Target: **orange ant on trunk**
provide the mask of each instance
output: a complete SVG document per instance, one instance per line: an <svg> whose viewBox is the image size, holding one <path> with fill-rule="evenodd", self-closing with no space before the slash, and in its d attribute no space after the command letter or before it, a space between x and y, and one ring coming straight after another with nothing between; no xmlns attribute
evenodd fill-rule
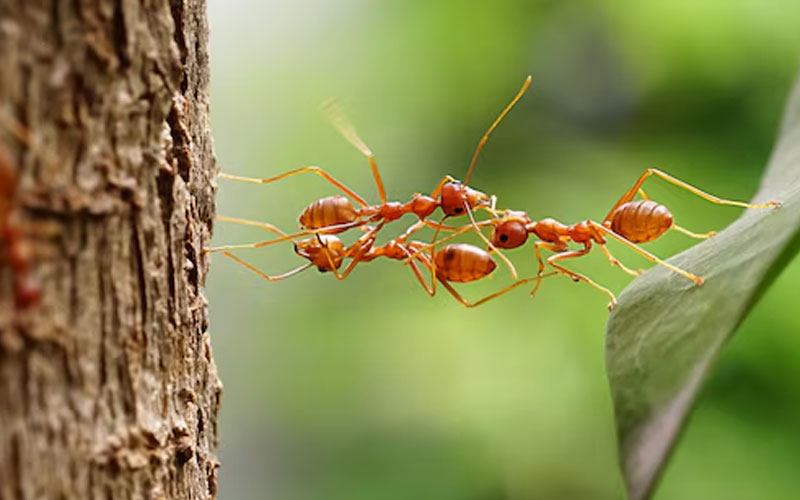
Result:
<svg viewBox="0 0 800 500"><path fill-rule="evenodd" d="M486 244L499 256L510 269L512 275L516 280L517 274L513 265L474 224L471 211L480 208L488 209L494 203L492 197L468 186L480 153L492 132L528 89L532 80L528 75L519 91L491 125L479 141L469 166L465 179L461 182L448 175L443 177L429 196L417 193L406 204L387 201L386 191L373 154L334 100L325 105L329 119L346 140L366 157L376 184L381 203L377 205L368 205L365 199L336 179L324 170L316 166L307 166L270 178L252 178L219 173L219 177L236 181L260 184L266 184L304 173L314 173L320 176L356 202L360 207L356 208L346 196L336 195L319 199L310 204L298 218L302 231L294 234L284 234L278 238L250 244L221 246L209 248L207 252L214 252L245 248L257 248L314 234L335 234L371 223L394 221L411 212L429 226L443 229L442 224L425 220L437 209L441 208L446 217L468 214L473 223L473 227ZM252 221L223 217L219 217L224 221L252 225Z"/></svg>
<svg viewBox="0 0 800 500"><path fill-rule="evenodd" d="M33 306L39 301L41 294L39 283L31 273L29 251L23 239L22 232L15 218L14 209L18 178L9 156L5 149L0 146L0 258L10 269L13 275L13 286L16 306L20 309L25 309Z"/></svg>
<svg viewBox="0 0 800 500"><path fill-rule="evenodd" d="M715 204L752 208L764 208L779 207L780 203L776 201L758 204L723 199L705 192L657 169L647 169L637 180L631 189L624 193L601 223L589 220L572 225L565 225L551 218L533 222L525 212L507 210L503 216L493 220L494 229L492 239L493 245L506 249L516 248L524 244L531 232L541 240L533 244L541 276L545 266L540 249L546 249L556 253L545 260L559 272L568 276L576 282L583 281L606 293L610 297L609 310L617 303L613 293L585 276L565 268L559 261L575 258L588 254L594 244L598 245L611 264L634 276L640 275L642 271L635 271L626 267L606 249L606 237L616 240L649 260L667 268L699 285L703 285L704 279L662 260L642 248L637 244L653 241L671 228L694 238L703 239L715 236L714 232L699 234L687 230L675 224L672 215L666 206L651 200L641 188L647 178L654 175ZM580 250L568 250L569 241L584 245ZM535 293L540 283L540 278L531 293ZM633 201L637 193L644 199Z"/></svg>

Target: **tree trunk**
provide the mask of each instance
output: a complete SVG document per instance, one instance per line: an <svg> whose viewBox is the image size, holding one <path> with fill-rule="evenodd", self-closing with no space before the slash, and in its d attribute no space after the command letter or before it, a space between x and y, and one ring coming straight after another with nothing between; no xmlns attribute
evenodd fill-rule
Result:
<svg viewBox="0 0 800 500"><path fill-rule="evenodd" d="M214 212L214 159L208 121L208 80L207 27L204 0L0 0L0 147L9 159L0 202L0 229L6 229L5 241L0 241L0 499L168 498L193 499L215 497L217 420L221 390L207 334L207 306L201 291L209 262L201 251L210 239ZM41 285L40 299L15 301L22 272ZM17 243L29 249L24 267L13 257ZM7 234L22 234L15 244Z"/></svg>

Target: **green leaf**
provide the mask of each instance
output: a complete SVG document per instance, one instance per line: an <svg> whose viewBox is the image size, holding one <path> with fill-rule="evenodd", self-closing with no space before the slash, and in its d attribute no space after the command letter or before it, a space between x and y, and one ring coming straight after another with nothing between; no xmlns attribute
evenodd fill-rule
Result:
<svg viewBox="0 0 800 500"><path fill-rule="evenodd" d="M758 299L800 248L800 83L799 79L790 99L776 146L754 202L777 200L783 204L779 209L749 210L718 235L695 246L668 261L707 280L702 287L660 266L649 270L623 291L608 323L606 343L607 369L614 406L621 466L631 500L648 498L692 407L701 386L724 345Z"/></svg>

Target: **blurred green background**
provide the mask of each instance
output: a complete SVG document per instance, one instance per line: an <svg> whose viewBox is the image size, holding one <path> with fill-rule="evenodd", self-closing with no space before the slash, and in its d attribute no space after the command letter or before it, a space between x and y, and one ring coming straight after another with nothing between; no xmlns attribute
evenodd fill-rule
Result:
<svg viewBox="0 0 800 500"><path fill-rule="evenodd" d="M754 192L772 146L782 107L800 62L800 4L795 0L546 1L536 2L230 0L210 2L212 119L219 165L229 173L265 177L310 164L319 164L374 203L378 197L365 161L325 120L319 106L327 97L337 97L377 157L391 199L406 200L416 191L429 192L445 173L462 178L479 137L530 73L534 86L489 140L471 185L499 196L500 206L526 210L532 218L554 217L569 223L602 216L645 168L655 166L721 196L747 200ZM208 285L214 351L225 387L221 424L221 499L617 499L625 497L617 468L612 410L604 369L605 296L593 289L561 277L547 279L534 300L522 289L474 310L466 310L443 292L429 299L404 266L391 261L363 264L343 283L313 270L278 284L267 283L229 260L215 257ZM800 488L800 393L800 316L796 313L800 267L797 262L783 274L746 321L720 361L656 495L656 499L795 499ZM306 175L263 187L219 181L219 214L265 220L291 232L307 203L336 191L315 175ZM721 229L740 214L737 209L714 206L655 179L649 182L648 194L671 207L679 224L697 231ZM281 273L302 263L289 244L240 253L268 273ZM618 293L630 280L608 264L599 252L573 265ZM216 244L255 241L266 237L258 230L218 223ZM477 298L510 282L502 266L492 279L457 287L469 298ZM672 233L647 248L666 257L694 244L683 235ZM529 247L509 253L525 276L535 269ZM631 267L650 267L636 256L613 244L611 249ZM385 229L384 236L397 235L414 220L409 216Z"/></svg>

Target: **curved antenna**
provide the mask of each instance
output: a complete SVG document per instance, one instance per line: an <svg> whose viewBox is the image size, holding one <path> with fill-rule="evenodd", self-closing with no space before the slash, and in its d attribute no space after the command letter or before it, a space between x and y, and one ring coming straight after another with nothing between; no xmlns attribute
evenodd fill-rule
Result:
<svg viewBox="0 0 800 500"><path fill-rule="evenodd" d="M488 140L490 135L502 120L524 94L526 92L532 81L532 77L529 75L525 80L521 88L512 100L500 114L488 129L481 139L472 158L468 171L462 184L468 184L472 174L476 165L477 159L481 151Z"/></svg>
<svg viewBox="0 0 800 500"><path fill-rule="evenodd" d="M342 135L345 139L365 156L368 162L375 180L380 198L383 205L387 201L385 188L372 152L369 148L356 132L355 128L349 120L336 99L327 99L322 106L329 120L332 124Z"/></svg>

